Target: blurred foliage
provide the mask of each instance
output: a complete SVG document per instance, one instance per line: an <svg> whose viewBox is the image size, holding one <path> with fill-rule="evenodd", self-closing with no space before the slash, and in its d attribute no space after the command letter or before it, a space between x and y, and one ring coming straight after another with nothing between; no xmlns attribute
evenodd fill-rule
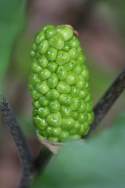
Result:
<svg viewBox="0 0 125 188"><path fill-rule="evenodd" d="M14 70L17 74L18 77L20 74L21 78L28 79L28 75L30 62L30 55L31 45L32 47L31 43L32 41L30 37L28 39L28 36L22 36L18 42L15 54L16 64L15 66L14 64Z"/></svg>
<svg viewBox="0 0 125 188"><path fill-rule="evenodd" d="M26 4L26 0L10 0L12 1L6 0L0 0L0 89L2 89L3 85L3 80L9 64L12 51L14 47L14 43L19 33L22 29L24 25L25 15Z"/></svg>
<svg viewBox="0 0 125 188"><path fill-rule="evenodd" d="M124 176L125 172L125 152L124 148L125 142L125 129L124 125L125 119L124 115L124 121L120 121L118 125L116 122L114 127L100 134L96 137L88 141L84 142L85 141L80 141L65 143L61 149L57 156L54 156L45 172L42 176L37 177L33 184L32 188L40 188L38 187L51 188L57 187L60 188L83 188L81 187L90 188L98 188L103 187L112 188L116 188L118 187L123 188L125 184L125 180Z"/></svg>
<svg viewBox="0 0 125 188"><path fill-rule="evenodd" d="M96 63L91 60L88 62L88 66L90 71L90 74L91 78L90 76L91 88L92 94L94 101L95 102L96 102L100 99L111 84L112 82L115 78L117 74L116 71L117 73L117 71L113 69L112 72L112 74L109 72L106 73L105 70L99 67L98 66Z"/></svg>
<svg viewBox="0 0 125 188"><path fill-rule="evenodd" d="M114 124L115 126L120 125L118 126L125 125L125 112L121 112L123 113L120 113L114 122Z"/></svg>
<svg viewBox="0 0 125 188"><path fill-rule="evenodd" d="M23 116L17 116L17 118L21 127L21 128L23 132L26 136L35 136L35 127L33 125L32 118L31 117Z"/></svg>
<svg viewBox="0 0 125 188"><path fill-rule="evenodd" d="M116 23L117 21L118 26L118 30L121 30L124 36L125 36L125 26L124 22L125 16L125 1L123 0L117 1L119 0L96 0L99 2L103 2L108 5L111 9L111 10L114 14L114 19Z"/></svg>

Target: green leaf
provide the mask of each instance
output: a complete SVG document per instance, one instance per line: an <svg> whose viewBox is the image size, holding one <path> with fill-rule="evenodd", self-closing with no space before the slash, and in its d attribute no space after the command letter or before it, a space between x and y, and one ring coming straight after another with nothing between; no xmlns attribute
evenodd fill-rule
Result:
<svg viewBox="0 0 125 188"><path fill-rule="evenodd" d="M33 184L32 188L38 188L42 187L47 188L56 188L54 187L63 188L103 188L124 188L125 184L125 148L125 123L121 122L120 124L106 131L94 138L87 141L80 141L65 143L61 149L57 156L54 156L44 174L36 178Z"/></svg>
<svg viewBox="0 0 125 188"><path fill-rule="evenodd" d="M10 0L12 1L6 0L1 0L0 3L0 89L2 89L3 85L3 80L8 67L10 61L10 57L13 49L15 40L17 36L22 29L24 25L25 16L26 0Z"/></svg>

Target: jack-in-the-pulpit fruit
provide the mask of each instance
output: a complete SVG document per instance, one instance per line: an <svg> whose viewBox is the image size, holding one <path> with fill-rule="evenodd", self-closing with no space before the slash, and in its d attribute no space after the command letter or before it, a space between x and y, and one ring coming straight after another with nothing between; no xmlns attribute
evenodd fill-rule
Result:
<svg viewBox="0 0 125 188"><path fill-rule="evenodd" d="M37 34L33 43L31 54L31 58L32 62L29 80L29 88L32 96L33 112L33 121L36 128L40 135L44 138L50 141L57 142L62 142L68 139L76 139L87 134L94 117L93 113L93 109L92 100L89 83L89 74L88 69L86 65L85 53L80 46L79 40L74 31L72 27L68 25L58 25L60 26L47 25Z"/></svg>

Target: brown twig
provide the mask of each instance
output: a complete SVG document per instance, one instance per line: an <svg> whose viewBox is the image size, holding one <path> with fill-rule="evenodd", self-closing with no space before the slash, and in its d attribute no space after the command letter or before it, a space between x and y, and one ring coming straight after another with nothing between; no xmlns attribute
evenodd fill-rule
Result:
<svg viewBox="0 0 125 188"><path fill-rule="evenodd" d="M22 177L19 186L19 188L28 188L28 187L30 183L31 175L32 157L31 153L28 146L24 136L17 121L16 122L16 118L12 110L9 106L8 103L5 98L2 98L0 105L0 110L2 114L2 117L6 126L8 127L9 131L11 134L13 138L17 148L20 160L21 160L22 173Z"/></svg>

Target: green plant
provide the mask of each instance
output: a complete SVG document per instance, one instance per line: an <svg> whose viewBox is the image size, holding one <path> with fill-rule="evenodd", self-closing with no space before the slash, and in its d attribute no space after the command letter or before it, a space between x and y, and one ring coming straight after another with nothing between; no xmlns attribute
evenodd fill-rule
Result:
<svg viewBox="0 0 125 188"><path fill-rule="evenodd" d="M82 136L86 135L93 120L93 111L92 98L90 93L89 78L89 74L86 63L85 54L81 48L80 43L76 34L72 27L68 25L58 25L60 26L47 25L39 32L35 38L31 52L32 60L31 70L29 82L29 86L31 93L33 101L33 120L34 124L38 130L43 139L47 139L51 141L59 142L71 138L79 138Z"/></svg>
<svg viewBox="0 0 125 188"><path fill-rule="evenodd" d="M101 134L95 138L91 139L91 135L117 99L123 91L125 87L125 71L122 71L115 80L99 101L93 108L94 114L94 121L88 127L89 130L79 135L84 137L79 141L69 141L63 144L59 151L57 155L55 155L51 152L50 148L43 145L39 155L34 159L30 151L25 138L17 122L16 117L7 101L2 99L0 102L0 109L3 119L11 134L16 144L21 162L22 172L22 177L18 188L27 188L31 182L31 176L40 172L39 176L37 176L37 180L33 182L33 188L38 188L42 186L46 188L54 187L58 187L62 188L66 187L79 188L83 187L87 188L100 187L119 187L124 188L125 182L124 177L125 169L124 165L125 161L124 152L125 137L124 120L110 130L107 130L106 133ZM52 39L52 43L56 46L59 51L62 46L64 41L56 40L55 43ZM36 50L34 44L32 54L32 58L35 59L40 60L40 56L35 54ZM39 105L39 99L35 103L33 99L34 111L38 111ZM31 81L29 86L32 92L36 85ZM91 7L87 3L86 11L86 15L90 12ZM78 21L78 25L82 25L83 21L80 14ZM58 137L52 137L52 140L57 141L64 141ZM43 175L43 171L49 161L51 163L46 170ZM35 66L32 70L34 70L37 76L36 70L39 70L39 66ZM42 51L46 49L48 43L45 42ZM39 131L41 128L40 124L35 125ZM54 58L53 54L47 54L50 56L46 58ZM44 75L48 77L48 74L45 70ZM32 96L37 98L37 92ZM53 69L53 67L50 67L50 74ZM45 130L45 136L48 140L48 137ZM85 1L90 3L95 1ZM73 30L73 35L77 35ZM87 66L83 62L84 68ZM39 133L43 136L43 131ZM44 66L46 65L46 62L43 62ZM36 113L33 118L36 119ZM2 37L4 41L6 37ZM72 127L73 132L75 127ZM70 116L74 118L73 114ZM88 20L89 16L86 16ZM86 140L86 142L82 140L82 139ZM86 139L90 138L89 141ZM38 36L41 34L39 32ZM47 42L49 40L47 37ZM50 160L52 157L52 162ZM7 28L6 30L8 35ZM40 79L41 82L41 76Z"/></svg>

